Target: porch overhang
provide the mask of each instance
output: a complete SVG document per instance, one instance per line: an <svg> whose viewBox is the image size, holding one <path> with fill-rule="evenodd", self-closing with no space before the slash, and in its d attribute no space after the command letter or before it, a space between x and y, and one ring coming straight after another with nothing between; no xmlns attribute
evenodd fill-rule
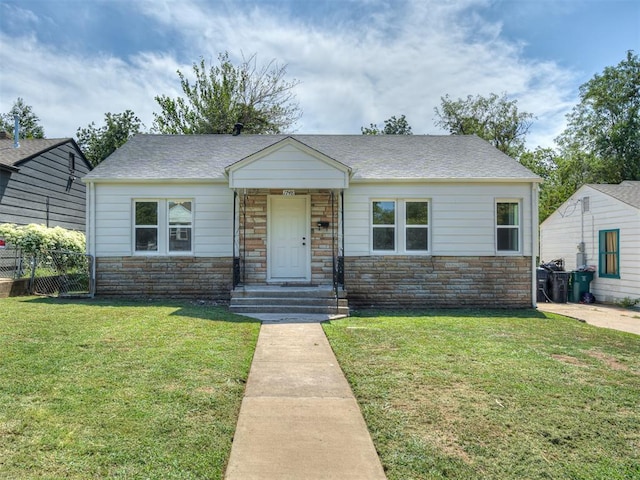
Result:
<svg viewBox="0 0 640 480"><path fill-rule="evenodd" d="M225 168L225 172L229 180L229 187L233 189L252 188L268 189L272 188L293 189L344 189L348 188L352 173L351 168L291 137L288 137L231 165Z"/></svg>

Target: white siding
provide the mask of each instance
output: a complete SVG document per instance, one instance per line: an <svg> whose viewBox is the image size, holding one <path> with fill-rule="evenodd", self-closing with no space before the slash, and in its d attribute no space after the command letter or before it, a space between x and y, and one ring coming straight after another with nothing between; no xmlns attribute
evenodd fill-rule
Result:
<svg viewBox="0 0 640 480"><path fill-rule="evenodd" d="M430 227L431 255L448 256L496 256L495 239L495 203L497 199L507 199L520 200L522 205L521 220L521 255L531 256L532 247L531 228L532 223L531 184L516 184L464 183L456 184L432 183L418 184L414 183L398 184L352 184L345 192L345 255L350 256L367 255L371 254L370 245L371 200L389 198L404 199L417 198L430 200Z"/></svg>
<svg viewBox="0 0 640 480"><path fill-rule="evenodd" d="M346 170L342 171L334 166L299 149L292 145L288 145L276 151L230 171L230 185L235 188L345 188L348 184L348 174Z"/></svg>
<svg viewBox="0 0 640 480"><path fill-rule="evenodd" d="M203 184L128 184L124 185L96 184L95 189L95 252L96 256L132 256L132 226L133 200L142 198L169 199L194 199L193 239L194 256L232 256L233 202L233 193L227 185Z"/></svg>
<svg viewBox="0 0 640 480"><path fill-rule="evenodd" d="M640 210L619 201L588 186L584 186L580 189L555 212L542 223L540 232L541 260L546 261L561 258L565 260L565 269L570 271L579 267L576 261L577 247L580 242L584 242L588 265L596 265L596 273L590 289L597 301L608 302L620 301L626 297L640 298ZM620 278L599 278L597 273L599 258L599 231L619 228L620 240ZM583 213L580 200L584 197L589 197L589 211Z"/></svg>

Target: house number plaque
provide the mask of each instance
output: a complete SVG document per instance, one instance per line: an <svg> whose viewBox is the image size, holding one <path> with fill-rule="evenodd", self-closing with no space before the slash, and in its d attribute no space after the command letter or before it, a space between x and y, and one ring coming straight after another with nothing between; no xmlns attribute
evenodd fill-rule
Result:
<svg viewBox="0 0 640 480"><path fill-rule="evenodd" d="M283 190L283 196L295 196L295 190Z"/></svg>

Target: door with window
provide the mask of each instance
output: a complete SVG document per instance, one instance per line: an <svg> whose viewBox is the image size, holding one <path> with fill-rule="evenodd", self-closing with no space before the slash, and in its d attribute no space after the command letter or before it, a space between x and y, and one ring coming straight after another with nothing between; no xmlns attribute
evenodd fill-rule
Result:
<svg viewBox="0 0 640 480"><path fill-rule="evenodd" d="M268 235L269 242L268 255L268 264L269 280L276 281L310 281L310 243L309 220L309 200L307 196L270 196L269 201L269 212Z"/></svg>

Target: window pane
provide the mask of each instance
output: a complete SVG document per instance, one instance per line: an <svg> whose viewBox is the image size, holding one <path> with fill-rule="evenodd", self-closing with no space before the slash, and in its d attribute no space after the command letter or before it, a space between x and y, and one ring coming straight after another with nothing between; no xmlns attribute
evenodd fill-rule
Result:
<svg viewBox="0 0 640 480"><path fill-rule="evenodd" d="M191 228L186 228L182 227L178 228L173 228L173 227L169 229L169 251L191 251Z"/></svg>
<svg viewBox="0 0 640 480"><path fill-rule="evenodd" d="M497 225L512 225L514 226L519 225L519 216L518 209L519 205L516 203L497 203Z"/></svg>
<svg viewBox="0 0 640 480"><path fill-rule="evenodd" d="M424 251L428 250L428 228L406 228L406 251L415 251L417 250Z"/></svg>
<svg viewBox="0 0 640 480"><path fill-rule="evenodd" d="M135 233L136 238L135 242L136 246L136 251L157 251L157 228L136 228Z"/></svg>
<svg viewBox="0 0 640 480"><path fill-rule="evenodd" d="M519 251L518 242L518 228L497 228L497 249L501 251Z"/></svg>
<svg viewBox="0 0 640 480"><path fill-rule="evenodd" d="M392 251L395 250L395 228L391 227L377 227L373 229L373 250L388 250Z"/></svg>
<svg viewBox="0 0 640 480"><path fill-rule="evenodd" d="M169 225L191 225L192 220L191 203L190 201L180 202L169 201Z"/></svg>
<svg viewBox="0 0 640 480"><path fill-rule="evenodd" d="M406 225L428 225L428 202L406 202Z"/></svg>
<svg viewBox="0 0 640 480"><path fill-rule="evenodd" d="M395 225L395 202L391 201L387 201L385 202L373 202L373 225Z"/></svg>
<svg viewBox="0 0 640 480"><path fill-rule="evenodd" d="M158 206L157 202L136 202L135 207L136 211L135 213L136 221L136 225L158 225Z"/></svg>
<svg viewBox="0 0 640 480"><path fill-rule="evenodd" d="M618 250L618 230L614 231L607 231L601 232L605 235L603 240L601 236L601 243L600 247L603 254L603 274L608 275L618 276L619 272L618 261L619 263Z"/></svg>

